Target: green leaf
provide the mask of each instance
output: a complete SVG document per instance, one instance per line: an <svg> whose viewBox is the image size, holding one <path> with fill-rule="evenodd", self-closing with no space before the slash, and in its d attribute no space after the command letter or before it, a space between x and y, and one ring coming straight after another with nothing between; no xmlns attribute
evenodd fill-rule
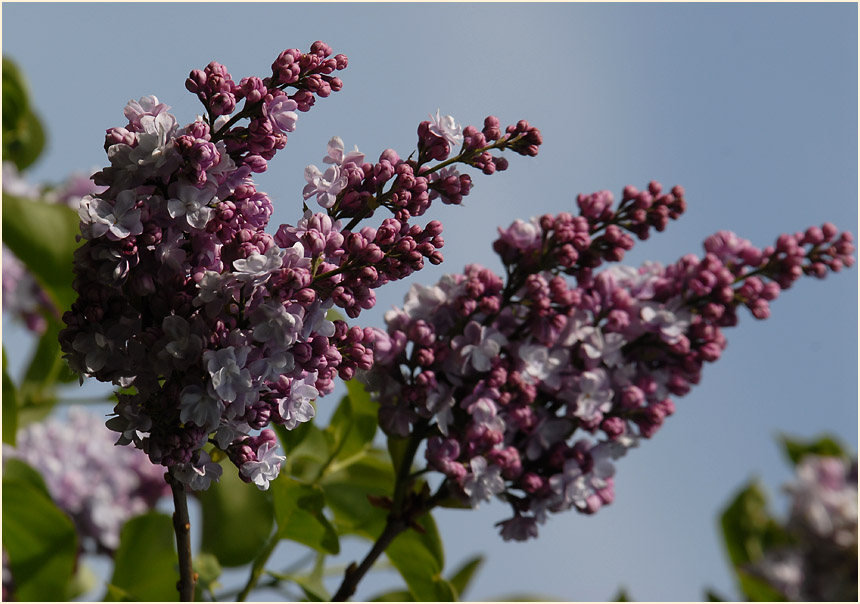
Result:
<svg viewBox="0 0 860 604"><path fill-rule="evenodd" d="M386 554L406 582L410 592L417 601L456 601L456 591L452 584L440 575L444 566L444 555L442 545L435 522L430 514L426 514L417 521L424 530L423 534L411 528L397 536L386 550Z"/></svg>
<svg viewBox="0 0 860 604"><path fill-rule="evenodd" d="M85 594L95 590L102 582L102 581L88 565L80 564L69 585L67 593L67 599L72 600L79 598Z"/></svg>
<svg viewBox="0 0 860 604"><path fill-rule="evenodd" d="M705 601L712 602L719 602L730 601L724 597L714 590L708 587L705 592Z"/></svg>
<svg viewBox="0 0 860 604"><path fill-rule="evenodd" d="M10 445L14 447L17 429L18 419L18 397L15 385L7 371L6 355L4 346L3 350L2 377L2 442Z"/></svg>
<svg viewBox="0 0 860 604"><path fill-rule="evenodd" d="M369 447L373 440L378 424L377 420L378 404L371 400L370 395L357 380L351 380L345 383L349 394L344 396L332 417L326 431L330 432L336 453L333 459L344 460L354 456Z"/></svg>
<svg viewBox="0 0 860 604"><path fill-rule="evenodd" d="M289 455L301 442L305 438L312 427L315 427L312 422L306 422L300 424L292 430L288 430L281 424L272 423L271 425L275 431L284 450Z"/></svg>
<svg viewBox="0 0 860 604"><path fill-rule="evenodd" d="M812 440L806 440L794 439L783 434L779 439L783 445L784 451L791 463L796 466L805 456L810 455L839 457L845 459L849 458L845 449L840 443L830 436L823 435L816 439Z"/></svg>
<svg viewBox="0 0 860 604"><path fill-rule="evenodd" d="M25 80L17 66L4 56L2 67L2 99L3 105L2 128L2 155L4 161L13 161L19 171L32 164L42 152L45 144L45 133L40 121L31 108Z"/></svg>
<svg viewBox="0 0 860 604"><path fill-rule="evenodd" d="M331 597L324 585L323 581L325 576L326 568L325 564L326 560L326 555L318 553L315 559L312 571L307 575L300 575L294 578L308 597L311 599L318 599L321 601L330 601Z"/></svg>
<svg viewBox="0 0 860 604"><path fill-rule="evenodd" d="M58 344L58 336L62 326L53 317L47 321L46 331L40 338L26 371L18 392L19 414L19 425L32 421L37 421L48 414L58 401L57 384L77 381L78 376L70 370L62 356L62 352Z"/></svg>
<svg viewBox="0 0 860 604"><path fill-rule="evenodd" d="M453 509L473 509L468 500L465 501L458 497L451 496L440 500L435 506L444 508Z"/></svg>
<svg viewBox="0 0 860 604"><path fill-rule="evenodd" d="M524 592L520 593L519 592L492 598L493 601L512 602L555 602L562 601L560 599L543 595Z"/></svg>
<svg viewBox="0 0 860 604"><path fill-rule="evenodd" d="M177 601L179 596L176 585L179 577L177 569L178 559L174 546L175 540L171 518L165 514L151 512L134 518L126 522L121 532L120 543L114 558L114 569L110 584L128 594L137 601Z"/></svg>
<svg viewBox="0 0 860 604"><path fill-rule="evenodd" d="M8 458L3 460L3 479L22 481L27 483L41 492L46 496L50 498L50 494L42 476L37 470L25 462L14 458Z"/></svg>
<svg viewBox="0 0 860 604"><path fill-rule="evenodd" d="M387 447L395 475L399 472L409 444L409 437L403 437L387 436Z"/></svg>
<svg viewBox="0 0 860 604"><path fill-rule="evenodd" d="M323 584L321 578L311 575L285 574L272 572L268 572L269 575L282 581L294 583L300 587L309 601L321 602L330 600L331 596Z"/></svg>
<svg viewBox="0 0 860 604"><path fill-rule="evenodd" d="M367 496L392 496L395 479L390 462L380 450L370 450L356 462L328 474L322 479L321 484L325 494L325 499L334 516L334 522L340 534L354 534L373 540L382 532L388 512L371 504Z"/></svg>
<svg viewBox="0 0 860 604"><path fill-rule="evenodd" d="M310 483L316 480L324 464L329 460L331 453L331 443L330 434L321 430L311 422L307 422L288 432L281 426L276 426L276 431L287 454L287 465L285 472L303 482Z"/></svg>
<svg viewBox="0 0 860 604"><path fill-rule="evenodd" d="M60 313L70 308L78 296L72 286L73 278L72 268L74 251L78 246L76 239L79 229L79 219L75 211L64 205L22 199L5 193L2 197L2 229L4 242L32 273L51 298Z"/></svg>
<svg viewBox="0 0 860 604"><path fill-rule="evenodd" d="M34 389L43 390L53 385L57 382L66 383L72 383L78 381L78 375L70 369L63 358L63 354L58 344L59 333L64 326L58 321L50 320L44 333L40 338L24 376L22 384Z"/></svg>
<svg viewBox="0 0 860 604"><path fill-rule="evenodd" d="M410 602L415 600L411 593L409 591L401 590L392 590L394 591L385 592L374 597L369 601L380 602Z"/></svg>
<svg viewBox="0 0 860 604"><path fill-rule="evenodd" d="M46 138L44 129L39 118L32 110L28 110L17 123L15 130L10 131L8 141L4 134L4 158L10 158L19 170L23 170L30 166L38 159L45 147Z"/></svg>
<svg viewBox="0 0 860 604"><path fill-rule="evenodd" d="M201 550L213 554L224 567L242 566L252 561L272 532L274 521L273 508L270 496L253 485L245 483L241 480L232 464L228 464L218 483L213 483L208 490L196 493L201 503L202 521L202 539Z"/></svg>
<svg viewBox="0 0 860 604"><path fill-rule="evenodd" d="M627 602L632 601L629 596L625 588L621 587L615 596L612 601L619 602Z"/></svg>
<svg viewBox="0 0 860 604"><path fill-rule="evenodd" d="M745 594L747 601L756 602L775 602L786 601L787 598L763 579L752 575L740 569L737 574L741 591Z"/></svg>
<svg viewBox="0 0 860 604"><path fill-rule="evenodd" d="M222 571L221 566L218 560L214 555L207 553L200 553L192 558L192 566L193 570L198 576L197 582L195 586L195 601L203 601L203 594L207 592L211 593L220 586L218 580Z"/></svg>
<svg viewBox="0 0 860 604"><path fill-rule="evenodd" d="M2 117L3 133L13 130L17 124L28 110L29 106L29 97L23 76L15 63L7 57L2 58L2 92L3 110Z"/></svg>
<svg viewBox="0 0 860 604"><path fill-rule="evenodd" d="M346 386L354 414L370 416L376 418L378 414L379 405L371 396L362 383L355 379L344 382Z"/></svg>
<svg viewBox="0 0 860 604"><path fill-rule="evenodd" d="M15 472L23 470L20 465L17 470L9 471L10 462L15 460L7 460L2 483L2 542L9 559L9 566L16 585L15 592L16 599L23 601L58 601L66 599L75 564L77 545L75 528L70 518L57 507L44 490L34 485L29 478L24 478Z"/></svg>
<svg viewBox="0 0 860 604"><path fill-rule="evenodd" d="M339 553L339 541L335 529L322 513L325 506L325 496L323 490L317 486L302 484L282 474L271 485L276 520L278 526L277 533L279 538L292 540L324 553L335 554Z"/></svg>
<svg viewBox="0 0 860 604"><path fill-rule="evenodd" d="M750 483L737 494L721 515L721 523L726 550L735 569L740 589L748 599L760 602L761 598L772 599L777 594L763 582L745 572L744 567L759 560L766 551L790 543L790 537L776 520L771 517L767 509L767 499L761 486L755 483Z"/></svg>
<svg viewBox="0 0 860 604"><path fill-rule="evenodd" d="M480 555L476 555L465 562L455 571L450 575L448 580L456 590L459 600L462 600L463 596L467 589L471 581L484 562L484 556Z"/></svg>
<svg viewBox="0 0 860 604"><path fill-rule="evenodd" d="M136 601L134 597L124 590L109 583L107 585L107 590L105 596L103 597L103 601L108 602L131 602Z"/></svg>

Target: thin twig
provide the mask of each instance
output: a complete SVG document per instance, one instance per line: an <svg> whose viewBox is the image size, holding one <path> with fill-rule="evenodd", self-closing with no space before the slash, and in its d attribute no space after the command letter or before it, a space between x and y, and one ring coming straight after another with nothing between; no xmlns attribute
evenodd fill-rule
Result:
<svg viewBox="0 0 860 604"><path fill-rule="evenodd" d="M176 537L179 565L180 579L177 584L181 602L193 602L194 598L195 585L197 577L192 568L192 559L190 535L190 524L185 486L168 472L165 477L172 490L174 502L173 526Z"/></svg>
<svg viewBox="0 0 860 604"><path fill-rule="evenodd" d="M427 421L425 420L415 425L400 466L397 473L391 508L384 529L363 561L357 566L353 563L345 570L343 582L331 601L345 601L354 594L357 586L360 581L396 537L412 525L415 519L430 509L421 505L415 506L407 505L407 496L408 487L412 480L410 476L413 460L418 448L426 433Z"/></svg>
<svg viewBox="0 0 860 604"><path fill-rule="evenodd" d="M238 596L236 602L244 602L252 590L256 587L258 582L264 571L265 565L280 540L277 530L267 541L255 559L247 582L245 586Z"/></svg>
<svg viewBox="0 0 860 604"><path fill-rule="evenodd" d="M370 551L359 566L351 565L346 571L342 584L332 599L333 602L343 602L353 595L359 582L394 539L409 526L404 519L390 514L384 530Z"/></svg>

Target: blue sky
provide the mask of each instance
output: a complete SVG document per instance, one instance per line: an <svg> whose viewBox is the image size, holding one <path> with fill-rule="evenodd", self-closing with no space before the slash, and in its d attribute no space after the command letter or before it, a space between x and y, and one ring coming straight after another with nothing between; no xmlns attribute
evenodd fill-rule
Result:
<svg viewBox="0 0 860 604"><path fill-rule="evenodd" d="M266 75L272 61L285 47L305 49L319 38L350 57L343 90L300 117L297 131L258 182L276 203L273 226L300 216L304 166L321 163L327 141L336 134L373 158L387 146L407 155L415 144L417 124L438 108L465 124L479 124L492 113L508 124L524 118L541 128L545 142L538 159L512 158L509 171L488 177L473 175L476 185L463 208L435 207L428 218L445 223L446 263L418 274L426 285L472 261L500 268L490 248L498 226L538 214L573 210L577 193L644 185L651 179L686 187L689 212L664 233L638 245L625 262L673 261L685 253L700 253L702 239L719 229L731 229L761 247L788 233L830 220L843 229L857 230L857 8L856 4L441 4L229 4L48 4L6 3L2 5L3 51L23 68L50 137L48 150L29 175L31 181L57 181L70 171L86 171L104 164L103 130L124 124L122 109L128 100L155 93L184 124L200 110L196 99L183 88L188 72L217 59L235 76ZM760 323L745 315L740 326L727 332L730 346L655 438L618 463L615 502L592 518L570 513L551 518L537 542L503 544L492 524L505 516L500 506L487 505L475 512L447 511L438 515L450 568L476 552L489 556L468 597L487 600L512 592L537 592L568 600L609 600L621 584L638 600L698 600L707 585L736 598L717 533L717 512L745 480L758 474L774 494L790 476L773 438L781 432L807 438L830 431L857 450L857 269L821 280L804 279L773 304L773 318ZM377 308L361 317L364 324L381 325L384 311L401 301L407 282L381 291ZM397 581L391 573L366 579L365 599ZM4 320L4 343L21 345L26 337ZM344 562L363 554L363 547L348 548ZM286 563L292 549L278 553Z"/></svg>

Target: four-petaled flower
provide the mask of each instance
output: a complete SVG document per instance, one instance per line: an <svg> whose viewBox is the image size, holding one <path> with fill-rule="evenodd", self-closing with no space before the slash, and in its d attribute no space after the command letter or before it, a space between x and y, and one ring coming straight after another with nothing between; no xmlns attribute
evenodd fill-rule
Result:
<svg viewBox="0 0 860 604"><path fill-rule="evenodd" d="M269 483L279 475L281 464L285 461L285 457L277 454L277 446L265 441L259 448L256 453L257 457L257 461L249 461L243 464L240 469L241 474L247 477L261 490L267 490L269 487Z"/></svg>
<svg viewBox="0 0 860 604"><path fill-rule="evenodd" d="M340 166L345 166L351 164L360 167L364 164L365 155L358 150L357 146L354 146L354 150L344 154L345 148L343 141L340 137L336 136L331 139L327 145L327 155L323 160L324 163L333 164Z"/></svg>
<svg viewBox="0 0 860 604"><path fill-rule="evenodd" d="M184 215L190 227L204 230L214 210L208 205L215 199L216 186L212 183L207 183L201 190L189 183L182 183L177 186L175 196L168 200L167 207L169 215L174 218Z"/></svg>
<svg viewBox="0 0 860 604"><path fill-rule="evenodd" d="M79 213L82 223L82 232L86 238L93 239L105 235L110 239L118 241L133 235L140 235L143 230L141 219L141 210L135 208L137 197L133 190L125 190L117 195L116 202L112 205L109 201L97 197L85 196L81 202Z"/></svg>
<svg viewBox="0 0 860 604"><path fill-rule="evenodd" d="M228 347L217 350L208 350L203 353L203 358L211 377L210 387L221 400L228 402L236 400L238 393L250 390L252 382L250 371L244 368L250 347Z"/></svg>
<svg viewBox="0 0 860 604"><path fill-rule="evenodd" d="M336 201L337 196L346 186L348 182L346 174L342 172L341 167L337 165L332 165L323 174L315 165L310 165L305 168L304 176L308 184L303 188L303 198L306 200L315 195L317 196L317 201L321 207L328 209L332 207Z"/></svg>
<svg viewBox="0 0 860 604"><path fill-rule="evenodd" d="M471 472L463 483L463 490L470 497L472 507L477 507L481 501L490 501L492 496L502 492L505 488L504 480L501 475L501 468L495 465L489 466L485 457L477 455L470 460L469 465Z"/></svg>
<svg viewBox="0 0 860 604"><path fill-rule="evenodd" d="M431 120L429 131L433 134L445 140L451 145L459 145L463 142L462 126L457 124L452 116L448 115L440 117L440 112L438 109L435 116L430 115Z"/></svg>
<svg viewBox="0 0 860 604"><path fill-rule="evenodd" d="M507 339L503 334L494 328L481 325L475 321L471 321L466 327L463 336L458 336L453 339L454 346L459 347L462 361L462 371L466 371L470 365L480 372L488 371L491 367L491 363L500 353L502 346L507 345Z"/></svg>
<svg viewBox="0 0 860 604"><path fill-rule="evenodd" d="M266 105L266 112L272 125L282 132L285 133L294 131L298 116L295 112L298 106L295 101L286 96L280 96L272 99Z"/></svg>

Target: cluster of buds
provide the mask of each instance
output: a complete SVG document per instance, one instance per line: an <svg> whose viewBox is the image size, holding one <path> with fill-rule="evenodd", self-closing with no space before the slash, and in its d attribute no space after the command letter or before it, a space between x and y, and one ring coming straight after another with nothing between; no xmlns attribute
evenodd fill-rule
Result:
<svg viewBox="0 0 860 604"><path fill-rule="evenodd" d="M571 509L590 514L613 500L614 462L642 439L652 437L675 408L672 396L684 396L701 379L703 364L717 360L727 344L722 329L737 324L737 308L746 305L757 319L769 317L769 303L803 274L823 276L822 268L834 270L854 264L852 237L829 224L799 234L779 236L776 245L760 249L726 230L705 239L705 256L686 255L670 267L651 263L637 269L618 265L595 271L605 262L617 262L635 243L631 234L643 240L685 211L684 191L678 186L666 193L655 181L643 192L627 186L617 209L609 192L578 196L579 215L562 214L513 223L493 245L505 264L505 278L474 264L461 274L444 276L434 287L412 286L402 308L386 313L387 332L377 331L374 343L374 366L361 376L380 402L379 423L387 434L425 438L428 467L442 473L450 491L472 507L496 495L510 503L514 515L500 523L504 539L524 540L535 536L549 513Z"/></svg>
<svg viewBox="0 0 860 604"><path fill-rule="evenodd" d="M336 304L352 318L375 303L374 289L422 268L425 260L441 262L441 224L434 221L422 227L409 222L430 204L431 175L456 163L468 164L477 151L468 149L440 164L402 159L387 148L374 165L357 150L346 153L337 136L328 145L326 173L309 165L304 200L314 197L324 211L314 213L309 208L295 225L281 225L273 236L265 231L273 211L270 199L253 185L252 174L263 170L294 129L298 112L310 109L316 96L325 97L342 86L331 73L347 66L347 58L317 41L308 53L287 49L274 61L270 78L243 78L237 85L222 64L191 72L185 86L203 102L207 114L182 128L154 95L126 105L127 126L108 130L105 145L111 164L93 177L107 190L84 199L79 212L84 243L75 254L75 284L80 296L66 315L59 341L73 370L122 387L109 428L120 434L118 444L133 444L193 489L205 489L222 471L209 444L237 465L241 478L266 490L283 462L270 422L292 429L315 416L312 400L333 390L335 377L349 378L371 365L373 332L328 319L328 311ZM492 149L536 147L540 134L533 129L512 132L487 146ZM431 135L443 141L462 140L459 127L446 115L446 129ZM392 212L375 228L358 225L380 207Z"/></svg>

